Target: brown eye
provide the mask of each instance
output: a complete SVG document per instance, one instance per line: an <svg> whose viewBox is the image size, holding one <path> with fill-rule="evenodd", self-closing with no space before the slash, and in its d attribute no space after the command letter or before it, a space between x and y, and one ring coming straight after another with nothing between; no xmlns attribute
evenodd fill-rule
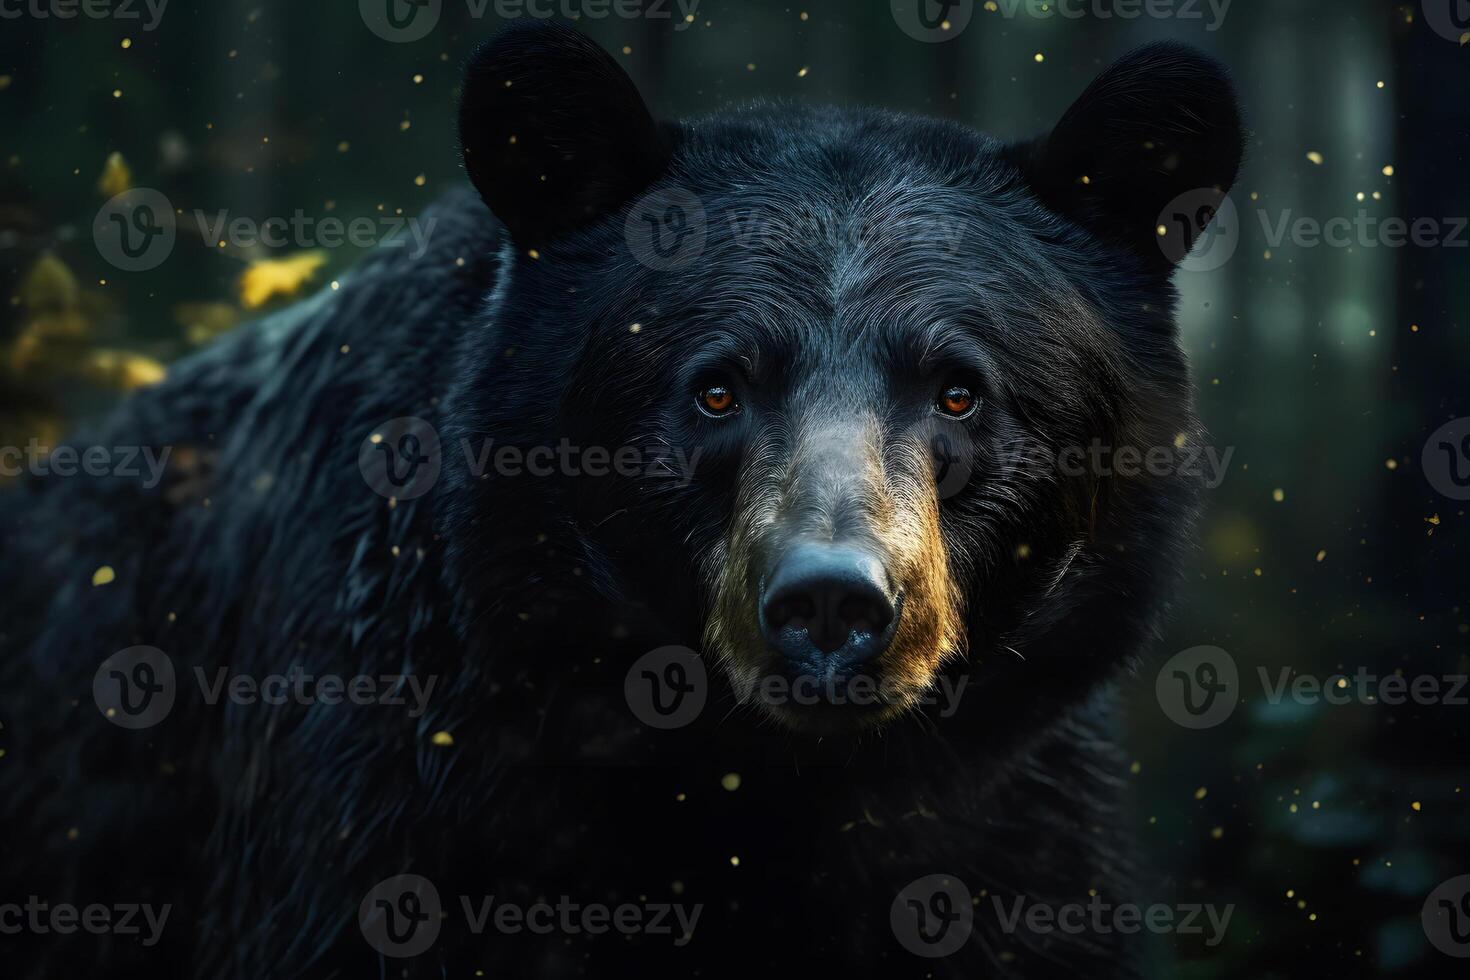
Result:
<svg viewBox="0 0 1470 980"><path fill-rule="evenodd" d="M975 410L978 400L969 389L961 386L952 386L942 392L938 400L938 408L943 414L956 418L966 418Z"/></svg>
<svg viewBox="0 0 1470 980"><path fill-rule="evenodd" d="M723 417L731 414L736 410L737 406L733 392L729 388L722 386L712 386L703 389L698 393L697 401L698 407L707 415L714 417Z"/></svg>

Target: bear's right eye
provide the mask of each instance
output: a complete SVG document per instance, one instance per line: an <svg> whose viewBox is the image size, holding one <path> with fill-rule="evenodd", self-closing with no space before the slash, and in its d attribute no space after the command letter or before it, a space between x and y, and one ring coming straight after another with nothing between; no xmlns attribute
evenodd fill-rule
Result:
<svg viewBox="0 0 1470 980"><path fill-rule="evenodd" d="M705 415L715 418L726 417L735 413L739 407L732 390L724 385L712 385L699 391L696 401L698 407Z"/></svg>

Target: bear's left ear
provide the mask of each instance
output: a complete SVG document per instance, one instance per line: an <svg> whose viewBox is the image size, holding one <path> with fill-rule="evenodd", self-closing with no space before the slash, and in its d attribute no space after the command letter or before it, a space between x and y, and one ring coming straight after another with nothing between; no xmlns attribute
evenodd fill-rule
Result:
<svg viewBox="0 0 1470 980"><path fill-rule="evenodd" d="M486 203L521 245L545 243L623 204L649 185L668 164L672 139L653 119L630 78L604 50L569 26L527 17L508 26L475 52L466 69L459 119L461 148L468 176Z"/></svg>
<svg viewBox="0 0 1470 980"><path fill-rule="evenodd" d="M1049 208L1075 220L1102 239L1120 244L1137 254L1151 270L1168 273L1174 264L1160 245L1158 227L1178 228L1164 212L1182 194L1194 203L1220 197L1234 184L1242 161L1244 138L1240 109L1228 73L1221 64L1184 45L1157 42L1137 49L1110 66L1083 92L1048 136L1007 148L1011 159L1019 166L1036 194ZM1204 228L1200 225L1186 229L1185 250ZM1183 248L1174 250L1173 259L1182 257Z"/></svg>

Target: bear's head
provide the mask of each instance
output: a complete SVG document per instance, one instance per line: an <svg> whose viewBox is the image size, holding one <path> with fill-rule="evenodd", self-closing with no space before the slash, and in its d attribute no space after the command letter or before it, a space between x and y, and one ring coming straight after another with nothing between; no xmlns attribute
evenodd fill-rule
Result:
<svg viewBox="0 0 1470 980"><path fill-rule="evenodd" d="M606 477L476 485L458 508L494 515L497 494L532 495L566 533L557 543L604 594L644 606L716 664L739 698L800 732L864 731L922 703L943 676L988 667L980 713L997 725L1075 701L1132 654L1153 628L1195 507L1197 480L1187 463L1201 442L1174 320L1173 263L1203 229L1242 161L1242 124L1228 77L1216 63L1181 46L1149 45L1106 69L1043 139L1008 145L957 124L876 111L757 105L680 123L656 122L622 68L587 39L565 26L530 21L511 27L479 50L468 67L460 121L468 177L507 231L496 289L486 308L489 352L467 367L457 397L470 432L496 431L503 441L600 450ZM488 547L459 540L450 550L464 568L483 567ZM815 698L768 697L802 681Z"/></svg>

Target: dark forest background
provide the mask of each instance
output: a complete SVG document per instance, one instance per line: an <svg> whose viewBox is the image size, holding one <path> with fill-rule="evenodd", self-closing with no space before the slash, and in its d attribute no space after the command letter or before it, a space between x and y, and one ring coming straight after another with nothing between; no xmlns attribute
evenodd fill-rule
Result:
<svg viewBox="0 0 1470 980"><path fill-rule="evenodd" d="M1207 643L1228 650L1248 677L1260 666L1322 676L1340 671L1439 675L1470 672L1464 505L1435 493L1420 461L1426 438L1443 423L1470 413L1466 373L1470 249L1460 247L1271 246L1256 215L1430 217L1445 223L1470 213L1470 47L1431 28L1419 3L1235 0L1215 31L1207 4L1201 20L1037 17L981 7L953 41L921 44L898 28L885 0L702 0L693 22L583 17L581 26L622 60L657 112L679 117L753 99L870 104L952 118L1009 139L1044 132L1105 63L1145 40L1175 38L1209 50L1234 68L1252 132L1247 168L1234 195L1242 214L1237 252L1218 270L1180 273L1182 338L1194 361L1203 416L1217 446L1235 449L1227 475L1216 491L1163 654ZM459 64L500 19L448 0L439 26L419 42L389 44L368 30L352 0L173 0L154 31L130 20L0 19L0 445L44 444L213 337L329 282L362 254L350 245L305 258L293 250L222 248L186 234L161 268L132 276L107 265L92 242L91 221L110 194L128 185L159 188L179 207L248 216L413 216L460 178L454 123ZM1470 706L1269 704L1256 684L1229 722L1202 732L1176 727L1156 703L1151 670L1128 689L1133 811L1160 881L1150 899L1237 905L1226 941L1212 950L1185 940L1160 950L1160 975L1191 977L1451 976L1459 965L1428 945L1418 919L1425 896L1441 881L1470 871Z"/></svg>

